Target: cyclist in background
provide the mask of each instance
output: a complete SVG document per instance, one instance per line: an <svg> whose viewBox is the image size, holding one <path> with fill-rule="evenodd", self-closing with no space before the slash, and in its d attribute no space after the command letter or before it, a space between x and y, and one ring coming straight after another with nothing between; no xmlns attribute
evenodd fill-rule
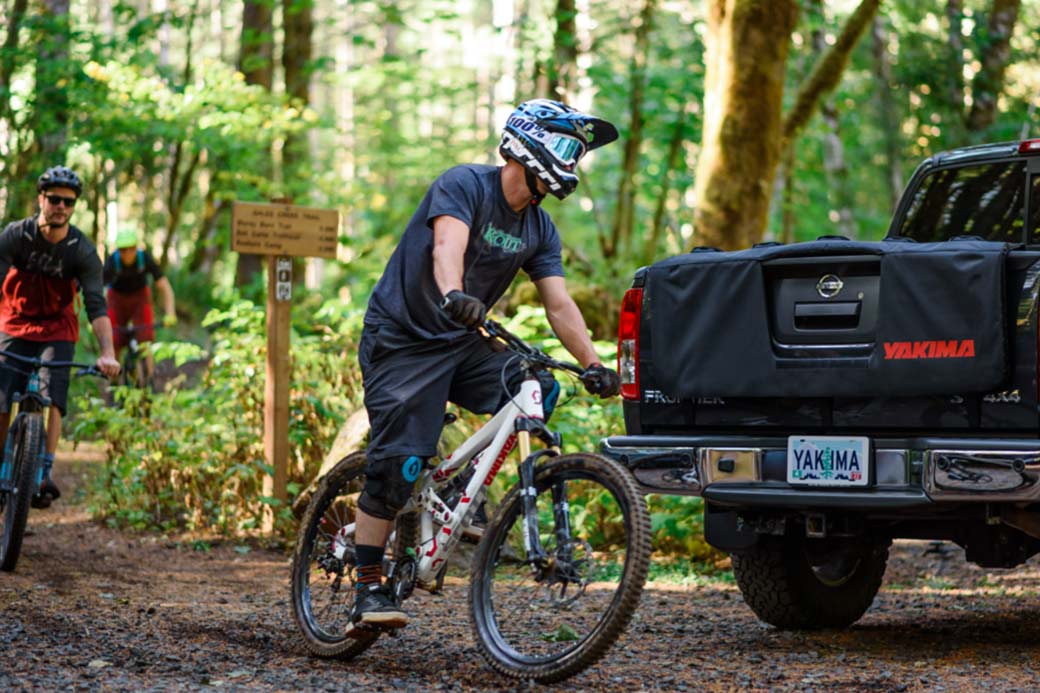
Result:
<svg viewBox="0 0 1040 693"><path fill-rule="evenodd" d="M83 187L79 177L67 167L55 166L44 172L37 181L39 214L10 224L0 234L0 350L45 360L71 361L80 330L75 301L77 290L82 291L84 304L101 352L96 361L97 368L111 379L119 374L120 366L115 357L111 324L107 314L102 285L102 264L95 248L87 236L68 222ZM61 495L50 474L61 431L61 419L65 415L70 376L67 368L39 370L41 392L52 401L47 422L47 438L42 465L44 477L39 491L32 500L33 507L44 508ZM5 440L10 422L11 394L25 391L27 377L16 365L4 364L0 369L0 440Z"/></svg>
<svg viewBox="0 0 1040 693"><path fill-rule="evenodd" d="M139 246L139 239L136 231L125 229L116 234L116 251L107 256L104 266L104 281L109 287L107 295L108 313L115 330L115 348L118 355L131 339L128 328L132 322L139 343L154 341L155 337L151 290L147 281L150 275L162 299L164 310L163 324L169 328L176 324L176 319L173 290L168 280L149 251ZM154 372L154 359L149 349L145 349L146 379L150 382Z"/></svg>
<svg viewBox="0 0 1040 693"><path fill-rule="evenodd" d="M357 592L352 622L383 627L403 627L408 620L382 584L382 558L394 517L408 499L425 460L435 454L447 400L478 413L493 413L506 403L500 382L504 374L513 393L521 380L519 365L510 353L496 353L473 329L483 324L486 312L506 291L521 268L535 284L552 328L564 346L585 369L582 379L588 392L606 397L619 393L619 375L599 362L582 315L565 286L558 229L539 204L548 192L563 200L579 183L575 165L586 152L618 138L613 124L554 101L538 100L522 103L507 120L499 150L505 165L459 165L435 179L408 225L370 299L358 352L371 431L365 486L359 500L356 526ZM545 413L551 413L559 388L550 374L542 384Z"/></svg>

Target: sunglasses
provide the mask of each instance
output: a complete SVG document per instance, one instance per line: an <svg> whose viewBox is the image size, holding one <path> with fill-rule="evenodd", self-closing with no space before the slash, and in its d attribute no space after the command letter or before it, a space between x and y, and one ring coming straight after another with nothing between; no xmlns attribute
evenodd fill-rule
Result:
<svg viewBox="0 0 1040 693"><path fill-rule="evenodd" d="M66 207L72 208L78 199L74 197L68 197L51 194L46 194L45 197L49 204L56 206L63 204Z"/></svg>

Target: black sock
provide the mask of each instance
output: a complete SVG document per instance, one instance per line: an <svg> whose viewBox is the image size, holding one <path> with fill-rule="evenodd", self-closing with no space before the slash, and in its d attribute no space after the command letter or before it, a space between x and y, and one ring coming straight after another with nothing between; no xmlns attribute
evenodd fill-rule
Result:
<svg viewBox="0 0 1040 693"><path fill-rule="evenodd" d="M357 561L357 587L369 584L380 584L382 576L382 561L385 547L370 545L356 545L355 550Z"/></svg>

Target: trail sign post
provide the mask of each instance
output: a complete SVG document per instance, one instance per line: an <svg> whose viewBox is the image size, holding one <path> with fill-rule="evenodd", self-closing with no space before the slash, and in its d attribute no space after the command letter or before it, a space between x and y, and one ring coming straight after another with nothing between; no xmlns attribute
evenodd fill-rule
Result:
<svg viewBox="0 0 1040 693"><path fill-rule="evenodd" d="M289 360L292 287L292 257L335 257L339 230L339 211L296 206L278 201L274 204L235 202L232 211L232 251L268 255L267 327L267 344L264 427L265 457L267 463L273 470L273 475L265 475L263 494L284 503L287 499L288 464ZM264 529L269 532L273 527L273 513L268 512L264 519Z"/></svg>

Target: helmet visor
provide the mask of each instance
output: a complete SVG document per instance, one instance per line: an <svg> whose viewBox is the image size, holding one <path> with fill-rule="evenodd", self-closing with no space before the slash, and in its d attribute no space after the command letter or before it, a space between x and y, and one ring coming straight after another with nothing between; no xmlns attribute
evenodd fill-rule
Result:
<svg viewBox="0 0 1040 693"><path fill-rule="evenodd" d="M554 158L566 167L573 167L585 153L585 145L580 139L567 135L559 133L551 133L549 138L545 145L546 150L550 152Z"/></svg>

